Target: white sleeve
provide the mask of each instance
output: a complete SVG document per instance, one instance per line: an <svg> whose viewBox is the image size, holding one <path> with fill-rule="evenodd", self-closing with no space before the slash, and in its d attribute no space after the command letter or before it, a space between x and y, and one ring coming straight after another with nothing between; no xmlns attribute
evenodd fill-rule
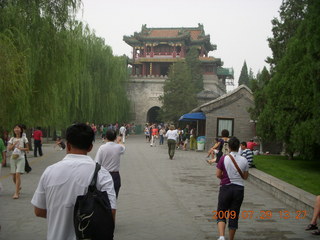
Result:
<svg viewBox="0 0 320 240"><path fill-rule="evenodd" d="M29 143L29 142L26 136L25 136L23 140L23 141L25 144Z"/></svg>
<svg viewBox="0 0 320 240"><path fill-rule="evenodd" d="M12 136L8 142L9 144L13 144L13 140L14 138Z"/></svg>
<svg viewBox="0 0 320 240"><path fill-rule="evenodd" d="M100 147L97 152L94 161L95 159L95 162L99 163L101 166L102 162L101 149L101 147Z"/></svg>
<svg viewBox="0 0 320 240"><path fill-rule="evenodd" d="M120 154L124 154L125 150L125 146L123 145L120 146L122 147L121 150Z"/></svg>
<svg viewBox="0 0 320 240"><path fill-rule="evenodd" d="M44 184L45 177L46 171L45 171L41 177L36 190L31 201L31 204L38 208L43 209L47 209L46 204L46 198Z"/></svg>

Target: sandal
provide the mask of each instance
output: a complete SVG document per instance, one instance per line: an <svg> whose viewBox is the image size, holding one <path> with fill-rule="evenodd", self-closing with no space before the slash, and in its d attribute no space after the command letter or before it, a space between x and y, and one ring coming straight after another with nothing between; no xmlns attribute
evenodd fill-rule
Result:
<svg viewBox="0 0 320 240"><path fill-rule="evenodd" d="M305 230L317 230L318 229L317 224L309 224L306 228Z"/></svg>
<svg viewBox="0 0 320 240"><path fill-rule="evenodd" d="M215 163L210 160L206 160L206 161L209 165L213 165L211 164Z"/></svg>
<svg viewBox="0 0 320 240"><path fill-rule="evenodd" d="M313 230L312 235L320 235L320 230L315 230L317 231L314 231Z"/></svg>
<svg viewBox="0 0 320 240"><path fill-rule="evenodd" d="M19 197L19 195L18 194L14 194L12 198L14 199L18 199Z"/></svg>

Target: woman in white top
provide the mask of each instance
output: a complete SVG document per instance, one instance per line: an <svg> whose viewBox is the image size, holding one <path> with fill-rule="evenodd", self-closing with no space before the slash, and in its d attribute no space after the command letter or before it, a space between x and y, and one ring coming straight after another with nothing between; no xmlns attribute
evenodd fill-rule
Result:
<svg viewBox="0 0 320 240"><path fill-rule="evenodd" d="M13 196L13 199L18 199L19 197L20 192L21 188L21 176L25 171L25 159L24 157L25 151L29 151L28 139L24 136L23 135L23 129L21 125L15 125L14 129L14 137L11 138L8 143L8 151L13 151L13 152L10 159L11 173L13 176L13 181L15 185L15 192Z"/></svg>
<svg viewBox="0 0 320 240"><path fill-rule="evenodd" d="M172 161L175 152L176 142L179 136L177 131L173 125L171 125L165 136L167 137L168 151L169 157Z"/></svg>

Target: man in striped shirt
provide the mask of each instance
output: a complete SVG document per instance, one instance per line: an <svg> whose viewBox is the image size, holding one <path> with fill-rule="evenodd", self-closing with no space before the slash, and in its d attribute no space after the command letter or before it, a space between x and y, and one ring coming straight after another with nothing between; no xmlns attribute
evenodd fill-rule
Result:
<svg viewBox="0 0 320 240"><path fill-rule="evenodd" d="M249 166L249 168L255 167L254 163L253 162L253 153L248 147L247 149L247 144L246 142L242 142L240 145L240 150L241 156L245 157L247 159Z"/></svg>

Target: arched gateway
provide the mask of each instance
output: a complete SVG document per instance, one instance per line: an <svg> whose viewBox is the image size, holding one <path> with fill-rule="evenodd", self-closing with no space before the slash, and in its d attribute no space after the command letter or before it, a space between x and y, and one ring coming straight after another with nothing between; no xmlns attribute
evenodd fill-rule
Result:
<svg viewBox="0 0 320 240"><path fill-rule="evenodd" d="M132 111L133 121L136 125L143 125L147 122L154 122L154 118L155 108L160 109L162 105L159 100L159 96L163 95L163 86L168 74L169 67L175 62L180 61L184 61L187 53L191 46L196 46L199 50L199 58L202 63L204 84L204 91L213 93L206 95L215 97L207 100L211 100L218 96L223 95L226 91L226 84L233 83L233 69L222 68L223 63L220 58L208 56L209 51L216 50L216 45L210 44L210 35L205 35L203 25L199 24L198 27L184 28L148 28L144 24L140 32L130 36L124 36L124 41L132 47L133 51L132 59L128 62L132 67L132 73L130 77L127 92L132 105L131 107Z"/></svg>
<svg viewBox="0 0 320 240"><path fill-rule="evenodd" d="M153 123L155 123L159 121L159 119L158 119L160 107L156 106L151 108L150 108L147 113L147 117L146 122Z"/></svg>

